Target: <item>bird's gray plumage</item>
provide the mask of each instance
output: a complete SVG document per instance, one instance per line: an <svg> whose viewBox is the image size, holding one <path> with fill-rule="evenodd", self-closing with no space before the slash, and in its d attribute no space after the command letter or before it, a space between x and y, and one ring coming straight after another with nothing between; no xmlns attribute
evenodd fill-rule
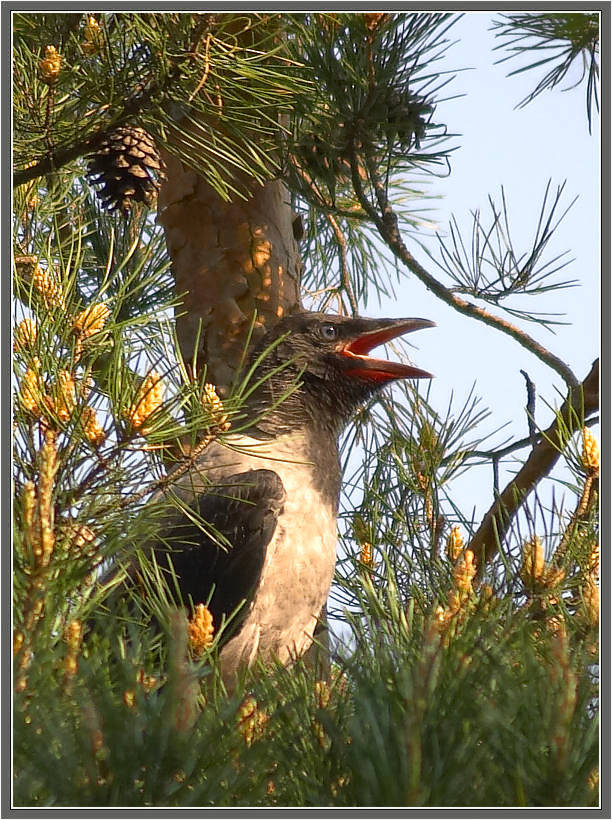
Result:
<svg viewBox="0 0 612 820"><path fill-rule="evenodd" d="M227 681L258 658L288 662L310 648L317 621L328 595L336 559L336 520L341 479L337 439L355 408L383 385L396 378L429 376L424 371L367 357L368 349L401 333L433 324L424 320L372 320L303 313L282 319L254 352L252 361L259 362L252 379L259 385L247 401L247 413L253 423L246 433L229 435L211 444L170 490L223 540L225 550L188 515L178 515L164 526L163 540L152 546L157 562L164 568L169 555L185 602L208 602L216 628L240 606L236 620L231 623L219 655L222 674Z"/></svg>

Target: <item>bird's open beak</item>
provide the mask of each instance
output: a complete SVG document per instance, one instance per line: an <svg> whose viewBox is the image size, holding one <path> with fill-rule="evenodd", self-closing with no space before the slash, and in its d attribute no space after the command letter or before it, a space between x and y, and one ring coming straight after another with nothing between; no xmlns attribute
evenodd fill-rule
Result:
<svg viewBox="0 0 612 820"><path fill-rule="evenodd" d="M349 359L347 373L355 377L370 381L378 382L399 379L406 379L433 378L431 373L412 366L400 363L373 358L368 355L371 350L401 335L417 330L435 326L434 322L419 318L410 318L406 319L386 319L368 320L371 326L337 350L339 354Z"/></svg>

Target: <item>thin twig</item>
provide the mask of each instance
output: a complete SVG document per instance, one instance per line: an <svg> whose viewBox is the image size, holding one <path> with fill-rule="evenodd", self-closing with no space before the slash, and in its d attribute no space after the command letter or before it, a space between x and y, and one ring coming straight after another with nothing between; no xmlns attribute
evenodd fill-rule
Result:
<svg viewBox="0 0 612 820"><path fill-rule="evenodd" d="M532 439L528 436L510 443L504 447L493 450L470 450L463 453L455 451L441 461L441 466L445 466L457 459L458 455L462 455L462 462L475 458L490 460L500 460L506 456L524 448L533 445ZM599 423L599 414L584 420L584 426L591 427ZM536 434L535 444L539 443L541 439L541 434Z"/></svg>
<svg viewBox="0 0 612 820"><path fill-rule="evenodd" d="M351 169L354 188L361 205L377 227L381 236L395 256L440 299L461 313L476 319L509 335L559 374L569 387L578 387L578 380L567 364L527 334L506 320L492 314L483 308L461 298L446 287L433 276L417 261L404 244L398 226L398 219L390 204L383 185L376 170L374 158L366 156L365 162L377 199L379 210L370 202L364 191L358 170L359 164L356 150L351 151Z"/></svg>
<svg viewBox="0 0 612 820"><path fill-rule="evenodd" d="M496 454L491 458L493 474L493 487L494 497L497 497L499 494L499 464L500 456Z"/></svg>
<svg viewBox="0 0 612 820"><path fill-rule="evenodd" d="M192 93L188 99L188 102L192 102L194 98L204 86L206 84L210 70L210 43L212 36L209 31L205 39L205 53L203 58L204 64L204 70L203 75L195 90Z"/></svg>
<svg viewBox="0 0 612 820"><path fill-rule="evenodd" d="M358 316L358 304L353 291L351 283L346 248L346 239L335 217L330 213L327 218L333 229L339 249L340 256L341 278L342 287L346 293L350 304L353 316Z"/></svg>
<svg viewBox="0 0 612 820"><path fill-rule="evenodd" d="M535 422L535 411L536 391L534 382L530 378L528 374L525 370L520 370L520 372L524 377L526 383L527 397L527 403L526 407L529 436L532 446L535 446L537 438L537 430Z"/></svg>

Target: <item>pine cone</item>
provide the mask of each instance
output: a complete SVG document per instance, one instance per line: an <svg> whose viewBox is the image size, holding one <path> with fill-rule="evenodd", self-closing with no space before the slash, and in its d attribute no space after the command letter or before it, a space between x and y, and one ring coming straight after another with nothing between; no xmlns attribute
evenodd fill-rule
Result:
<svg viewBox="0 0 612 820"><path fill-rule="evenodd" d="M104 186L96 192L103 204L110 212L120 209L126 218L129 214L133 202L142 202L151 208L155 203L161 180L165 179L164 166L152 137L141 128L132 125L114 129L89 159L87 177L92 184Z"/></svg>
<svg viewBox="0 0 612 820"><path fill-rule="evenodd" d="M392 140L396 138L407 151L413 148L420 149L420 142L425 136L433 108L426 100L408 91L400 92L395 91L391 93L387 102L387 113L386 120L381 125L386 137Z"/></svg>

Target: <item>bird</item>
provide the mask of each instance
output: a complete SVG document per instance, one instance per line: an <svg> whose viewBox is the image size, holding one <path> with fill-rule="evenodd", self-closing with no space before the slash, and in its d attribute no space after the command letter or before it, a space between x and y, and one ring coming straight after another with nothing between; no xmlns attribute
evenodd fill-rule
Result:
<svg viewBox="0 0 612 820"><path fill-rule="evenodd" d="M337 519L341 480L338 438L356 410L385 385L399 379L430 379L432 374L411 365L371 357L370 350L405 333L434 326L434 322L419 318L396 319L352 317L305 311L284 316L266 333L251 355L251 375L244 408L247 424L211 442L170 489L177 506L150 549L160 569L173 573L182 601L192 607L204 602L212 615L214 627L224 626L218 658L221 675L228 686L258 660L289 665L309 649L331 586L336 561Z"/></svg>

